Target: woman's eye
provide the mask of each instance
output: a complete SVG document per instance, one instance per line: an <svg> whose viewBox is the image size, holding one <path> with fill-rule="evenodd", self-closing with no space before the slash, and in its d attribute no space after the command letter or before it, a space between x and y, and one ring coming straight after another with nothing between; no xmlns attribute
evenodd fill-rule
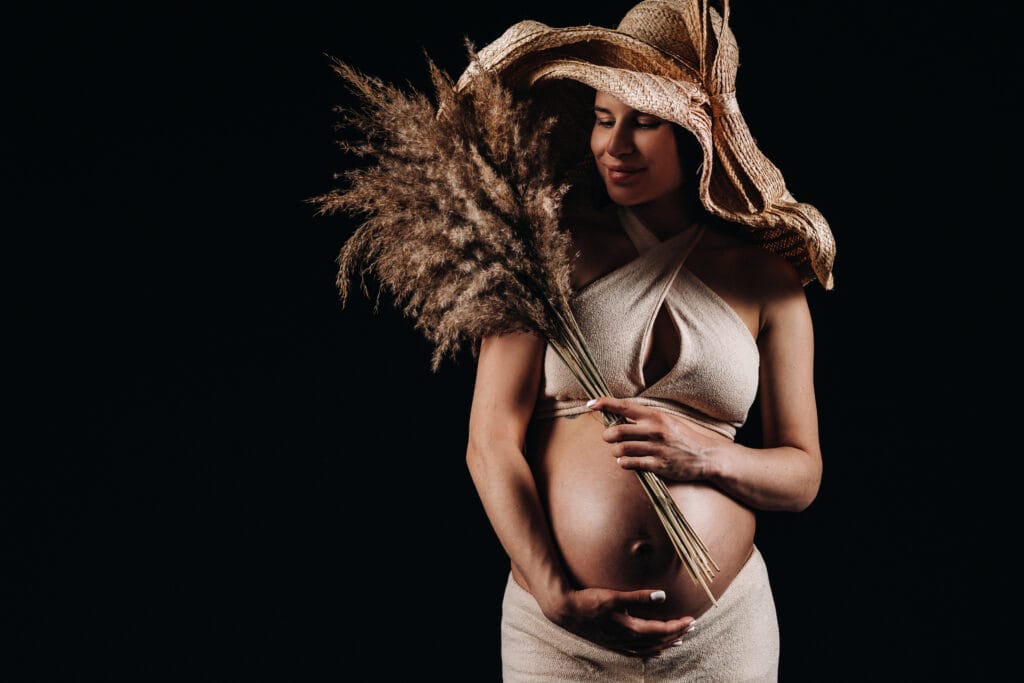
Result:
<svg viewBox="0 0 1024 683"><path fill-rule="evenodd" d="M601 127L610 128L614 126L614 121L606 120L597 120L596 125Z"/></svg>
<svg viewBox="0 0 1024 683"><path fill-rule="evenodd" d="M662 123L659 121L637 121L637 127L647 129L651 129L656 128Z"/></svg>

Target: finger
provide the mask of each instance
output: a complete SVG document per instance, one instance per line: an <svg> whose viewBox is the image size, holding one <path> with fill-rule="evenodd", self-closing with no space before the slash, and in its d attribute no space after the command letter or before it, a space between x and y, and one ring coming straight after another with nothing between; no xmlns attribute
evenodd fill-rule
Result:
<svg viewBox="0 0 1024 683"><path fill-rule="evenodd" d="M654 412L654 409L632 402L606 396L587 401L587 407L595 411L603 410L609 412L621 415L630 419L638 420L645 416Z"/></svg>
<svg viewBox="0 0 1024 683"><path fill-rule="evenodd" d="M646 619L637 617L625 617L623 625L639 636L648 636L658 638L671 638L670 642L678 639L695 620L692 616L686 616L669 620Z"/></svg>
<svg viewBox="0 0 1024 683"><path fill-rule="evenodd" d="M644 656L654 656L663 651L670 648L683 645L697 626L695 618L687 616L663 622L641 619L627 626L632 626L633 637L623 645L637 655ZM652 630L651 622L655 622L654 633L646 633Z"/></svg>
<svg viewBox="0 0 1024 683"><path fill-rule="evenodd" d="M660 457L649 455L631 456L621 455L616 457L616 461L619 466L626 470L643 470L662 476L666 475L667 469L664 465L664 461Z"/></svg>
<svg viewBox="0 0 1024 683"><path fill-rule="evenodd" d="M628 591L609 591L610 596L616 608L623 611L632 606L644 606L652 604L659 604L665 602L667 598L666 591L659 589L637 589Z"/></svg>
<svg viewBox="0 0 1024 683"><path fill-rule="evenodd" d="M695 617L687 616L666 620L646 619L629 615L628 611L631 606L646 606L663 603L667 600L667 595L664 590L641 589L630 591L616 591L611 593L611 600L623 616L623 625L634 629L638 627L644 632L671 634L678 634L688 627L695 621Z"/></svg>
<svg viewBox="0 0 1024 683"><path fill-rule="evenodd" d="M616 444L612 449L612 455L617 458L629 458L652 457L658 455L660 446L654 442L648 441L624 441Z"/></svg>
<svg viewBox="0 0 1024 683"><path fill-rule="evenodd" d="M602 434L602 438L607 442L611 443L628 440L653 440L656 435L652 433L651 428L635 424L629 423L627 424L616 425L606 428Z"/></svg>
<svg viewBox="0 0 1024 683"><path fill-rule="evenodd" d="M656 643L650 643L638 644L634 646L634 650L637 656L648 658L653 657L657 657L665 651L677 645L681 645L683 641L675 635L671 635L660 638Z"/></svg>
<svg viewBox="0 0 1024 683"><path fill-rule="evenodd" d="M659 642L651 646L649 649L655 652L655 656L665 650L684 645L689 633L692 628L692 624L682 631L662 638Z"/></svg>

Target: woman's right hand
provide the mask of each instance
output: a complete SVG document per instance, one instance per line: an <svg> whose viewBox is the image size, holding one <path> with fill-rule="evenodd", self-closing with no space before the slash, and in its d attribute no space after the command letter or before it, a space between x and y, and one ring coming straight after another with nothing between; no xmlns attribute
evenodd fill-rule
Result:
<svg viewBox="0 0 1024 683"><path fill-rule="evenodd" d="M656 620L632 616L629 611L665 601L665 592L657 590L620 591L600 588L588 588L567 592L557 606L544 610L545 615L552 621L567 630L600 646L625 654L635 656L653 656L676 643L691 630L695 619L688 616L670 620Z"/></svg>

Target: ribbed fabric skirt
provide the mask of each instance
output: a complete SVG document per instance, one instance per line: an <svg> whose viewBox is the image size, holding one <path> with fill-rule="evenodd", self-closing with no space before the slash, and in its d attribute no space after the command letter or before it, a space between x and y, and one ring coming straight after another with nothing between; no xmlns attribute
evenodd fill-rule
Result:
<svg viewBox="0 0 1024 683"><path fill-rule="evenodd" d="M504 683L562 683L599 681L632 682L774 682L778 679L779 645L778 621L766 566L757 547L714 606L698 618L694 630L683 636L682 645L670 647L652 658L631 657L603 648L560 627L545 617L534 598L509 576L503 600L501 624L501 648L503 679Z"/></svg>

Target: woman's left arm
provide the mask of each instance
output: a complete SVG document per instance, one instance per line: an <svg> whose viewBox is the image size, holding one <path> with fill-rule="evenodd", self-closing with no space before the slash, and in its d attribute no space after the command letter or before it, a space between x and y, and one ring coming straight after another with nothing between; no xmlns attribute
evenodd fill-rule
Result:
<svg viewBox="0 0 1024 683"><path fill-rule="evenodd" d="M813 376L813 329L806 296L794 270L775 269L776 282L782 282L763 303L758 338L761 359L759 384L762 420L762 448L755 448L707 436L688 425L684 420L655 409L602 396L591 407L595 410L606 409L631 419L633 423L605 429L604 439L614 444L613 453L625 469L647 469L668 480L708 482L749 507L762 510L799 511L808 507L817 495L823 473Z"/></svg>

